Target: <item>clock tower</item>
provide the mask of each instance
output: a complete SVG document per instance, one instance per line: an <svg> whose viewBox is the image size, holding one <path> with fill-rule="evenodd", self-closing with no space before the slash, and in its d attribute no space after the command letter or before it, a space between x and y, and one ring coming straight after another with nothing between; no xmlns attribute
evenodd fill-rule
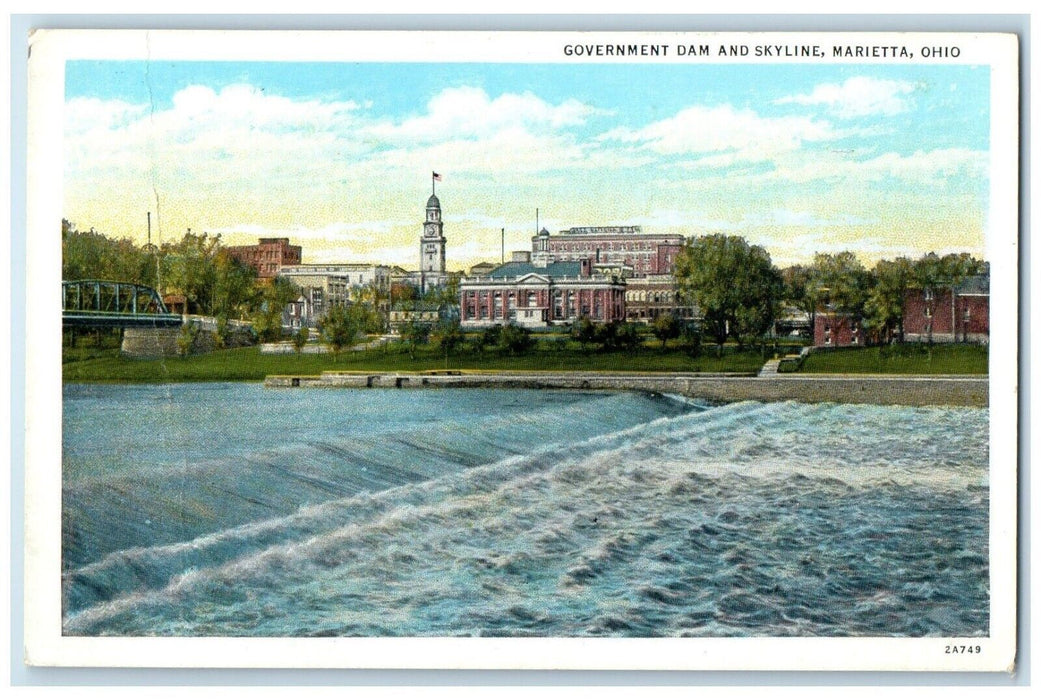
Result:
<svg viewBox="0 0 1041 700"><path fill-rule="evenodd" d="M442 285L445 279L446 259L446 254L445 250L446 240L443 234L443 225L441 207L436 194L432 194L426 204L426 212L420 244L420 275L422 282L422 290L426 293L430 288Z"/></svg>

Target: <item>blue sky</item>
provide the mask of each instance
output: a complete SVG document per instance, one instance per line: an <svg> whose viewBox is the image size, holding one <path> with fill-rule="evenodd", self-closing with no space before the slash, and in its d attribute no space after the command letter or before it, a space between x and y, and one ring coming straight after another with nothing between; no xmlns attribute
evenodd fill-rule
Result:
<svg viewBox="0 0 1041 700"><path fill-rule="evenodd" d="M163 237L178 237L187 227L221 234L230 243L248 242L259 235L288 235L304 246L305 261L413 262L431 170L441 172L450 268L498 257L499 228L506 228L508 248L528 248L537 206L549 228L624 223L693 236L723 231L765 246L778 264L804 261L817 251L855 250L868 264L879 257L961 249L981 255L988 208L989 71L968 66L793 64L431 64L72 61L66 67L66 123L65 216L81 226L141 239L146 211L155 211Z"/></svg>

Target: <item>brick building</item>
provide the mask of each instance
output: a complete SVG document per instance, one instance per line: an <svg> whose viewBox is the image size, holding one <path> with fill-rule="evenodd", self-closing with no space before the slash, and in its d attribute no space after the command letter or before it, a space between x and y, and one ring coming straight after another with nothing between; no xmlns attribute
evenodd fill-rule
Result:
<svg viewBox="0 0 1041 700"><path fill-rule="evenodd" d="M485 276L463 278L460 284L460 321L464 329L510 323L526 327L539 327L573 322L584 315L598 322L622 321L625 315L625 281L617 277L595 274L590 259L537 264L525 253L514 253L514 260L498 267Z"/></svg>
<svg viewBox="0 0 1041 700"><path fill-rule="evenodd" d="M814 346L821 347L855 347L865 345L866 338L861 320L857 315L832 312L820 312L815 315L814 332Z"/></svg>
<svg viewBox="0 0 1041 700"><path fill-rule="evenodd" d="M651 323L659 316L668 313L679 319L692 319L695 315L694 307L683 302L674 277L670 274L640 276L626 278L625 305L625 314L628 321Z"/></svg>
<svg viewBox="0 0 1041 700"><path fill-rule="evenodd" d="M302 257L302 247L290 245L288 238L260 238L257 245L229 246L227 252L241 262L254 268L259 278L268 279L276 277L283 266L300 264Z"/></svg>
<svg viewBox="0 0 1041 700"><path fill-rule="evenodd" d="M594 265L622 265L631 267L633 276L672 274L676 256L682 248L684 237L678 234L644 234L639 226L596 226L591 227L575 227L562 231L557 235L552 235L544 227L532 240L532 260L536 262L593 260Z"/></svg>
<svg viewBox="0 0 1041 700"><path fill-rule="evenodd" d="M932 342L968 342L989 343L989 274L972 276L953 288L907 290L904 302L904 337L905 341Z"/></svg>

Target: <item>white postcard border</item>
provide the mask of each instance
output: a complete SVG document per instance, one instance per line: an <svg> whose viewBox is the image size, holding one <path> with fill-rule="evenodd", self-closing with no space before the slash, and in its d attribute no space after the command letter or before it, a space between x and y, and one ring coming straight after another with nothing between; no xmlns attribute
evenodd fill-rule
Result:
<svg viewBox="0 0 1041 700"><path fill-rule="evenodd" d="M860 43L883 46L902 44L960 46L959 54L938 59L933 63L990 65L991 75L991 183L987 254L992 266L991 350L990 489L991 635L985 639L915 638L512 639L366 638L359 639L79 638L61 636L60 583L61 504L61 442L53 438L61 421L60 320L53 310L59 309L60 251L54 233L61 209L64 61L75 58L344 61L495 62L632 62L634 58L576 57L562 53L566 44L711 42L760 43L763 33L477 32L320 32L136 31L39 31L33 38L29 85L29 144L27 219L26 400L25 641L27 662L37 665L76 666L301 668L856 670L1006 670L1015 658L1017 409L1018 101L1017 49L1014 35L938 33L923 34L810 32L769 35L775 43ZM983 644L983 654L952 657L942 652L946 644ZM884 57L838 61L849 63L892 62ZM728 58L726 62L763 62L751 56Z"/></svg>

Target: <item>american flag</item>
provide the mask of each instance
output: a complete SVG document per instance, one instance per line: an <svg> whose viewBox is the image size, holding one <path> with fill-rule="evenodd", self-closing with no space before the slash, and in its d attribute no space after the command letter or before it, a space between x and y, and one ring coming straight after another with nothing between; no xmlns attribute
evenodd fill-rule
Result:
<svg viewBox="0 0 1041 700"><path fill-rule="evenodd" d="M437 181L441 181L441 179L442 179L440 174L436 172L432 173L433 180Z"/></svg>

